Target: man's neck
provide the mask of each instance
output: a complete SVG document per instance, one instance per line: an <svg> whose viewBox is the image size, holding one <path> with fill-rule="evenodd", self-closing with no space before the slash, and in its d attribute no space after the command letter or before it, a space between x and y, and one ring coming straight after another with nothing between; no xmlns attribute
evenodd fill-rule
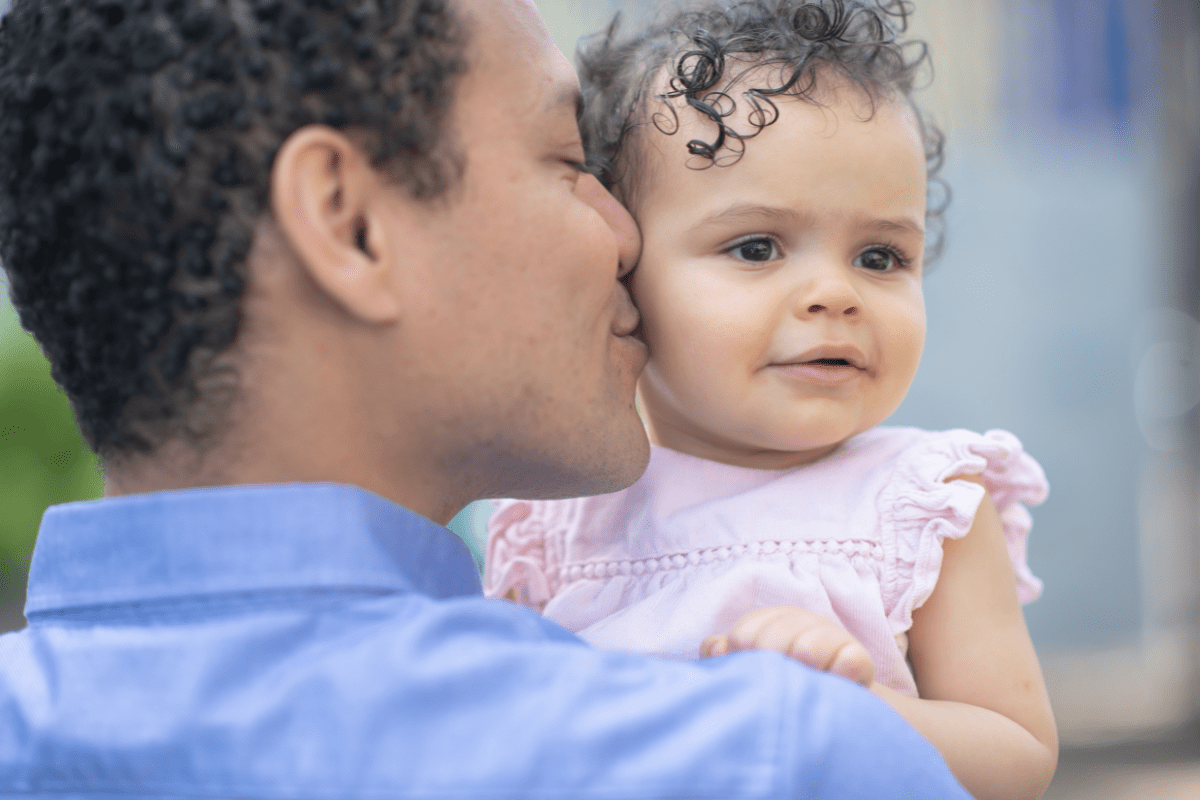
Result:
<svg viewBox="0 0 1200 800"><path fill-rule="evenodd" d="M385 467L360 449L321 447L302 435L281 441L269 435L255 437L251 446L236 443L245 439L230 431L221 441L200 447L176 439L162 443L149 453L106 459L104 469L104 495L108 497L209 487L296 483L335 483L355 486L372 492L441 524L446 524L471 498L461 498L432 478L438 475L413 462L401 469Z"/></svg>

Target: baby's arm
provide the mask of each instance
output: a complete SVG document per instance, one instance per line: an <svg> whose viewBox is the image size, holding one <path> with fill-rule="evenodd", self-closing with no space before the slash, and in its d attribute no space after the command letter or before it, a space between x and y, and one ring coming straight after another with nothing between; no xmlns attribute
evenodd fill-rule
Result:
<svg viewBox="0 0 1200 800"><path fill-rule="evenodd" d="M734 650L763 649L778 651L815 668L833 672L865 685L892 706L940 750L954 774L977 800L1040 798L1051 780L1057 761L1057 734L1041 672L1022 616L1000 520L990 497L985 495L970 533L961 539L945 541L943 563L935 590L923 606L916 610L909 634L909 650L920 698L910 697L873 682L874 664L863 646L836 623L807 610L794 607L774 607L749 612L727 635L710 637L701 647L701 656L718 655Z"/></svg>
<svg viewBox="0 0 1200 800"><path fill-rule="evenodd" d="M1016 585L999 516L989 495L984 496L969 534L960 539L944 541L942 567L932 596L914 612L909 638L909 651L920 698L909 697L878 685L872 687L942 752L953 772L977 800L1039 798L1051 781L1057 762L1057 733L1044 682L1017 597Z"/></svg>

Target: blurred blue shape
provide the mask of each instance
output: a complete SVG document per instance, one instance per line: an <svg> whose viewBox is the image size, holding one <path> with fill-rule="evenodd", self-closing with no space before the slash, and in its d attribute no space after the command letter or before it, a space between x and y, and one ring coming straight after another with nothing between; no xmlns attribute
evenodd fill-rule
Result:
<svg viewBox="0 0 1200 800"><path fill-rule="evenodd" d="M1027 8L1023 22L1030 35L1041 33L1041 55L1023 70L1020 64L1011 65L1010 75L1026 71L1034 94L1045 95L1038 104L1052 111L1059 121L1072 127L1107 128L1122 134L1128 131L1140 106L1156 107L1161 100L1161 82L1159 78L1158 15L1155 5L1147 0L1051 0L1048 16L1035 3Z"/></svg>
<svg viewBox="0 0 1200 800"><path fill-rule="evenodd" d="M1105 94L1110 111L1116 116L1127 120L1131 110L1131 80L1130 69L1131 51L1123 6L1120 0L1108 0L1107 4L1104 36L1107 67Z"/></svg>
<svg viewBox="0 0 1200 800"><path fill-rule="evenodd" d="M481 500L468 505L448 523L447 527L466 543L480 571L482 572L485 558L487 534L487 521L495 506L489 500Z"/></svg>
<svg viewBox="0 0 1200 800"><path fill-rule="evenodd" d="M1161 201L1146 175L1153 172L1146 160L1077 141L1069 146L958 154L946 172L956 198L948 214L950 240L942 265L924 281L930 328L924 359L909 396L889 423L936 429L962 427L981 431L995 427L1011 430L1046 470L1051 486L1049 501L1033 511L1034 526L1029 545L1031 569L1047 584L1044 596L1026 609L1030 628L1039 645L1066 647L1115 645L1137 638L1143 615L1139 546L1139 477L1146 448L1134 408L1134 374L1145 353L1139 338L1146 319L1155 312L1167 273L1168 245L1160 239Z"/></svg>

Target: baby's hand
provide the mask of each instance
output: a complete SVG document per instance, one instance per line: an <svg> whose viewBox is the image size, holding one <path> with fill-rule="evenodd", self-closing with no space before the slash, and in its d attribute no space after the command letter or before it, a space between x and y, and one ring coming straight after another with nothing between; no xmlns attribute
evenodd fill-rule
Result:
<svg viewBox="0 0 1200 800"><path fill-rule="evenodd" d="M816 613L794 606L778 606L751 611L742 617L728 634L709 636L701 645L700 658L723 655L730 652L755 649L776 651L814 668L832 673L869 687L874 679L875 667L872 658L863 645L836 623Z"/></svg>

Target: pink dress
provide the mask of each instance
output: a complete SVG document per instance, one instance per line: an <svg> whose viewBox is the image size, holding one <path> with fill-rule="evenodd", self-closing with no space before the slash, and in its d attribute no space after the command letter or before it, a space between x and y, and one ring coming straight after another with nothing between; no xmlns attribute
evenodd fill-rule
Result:
<svg viewBox="0 0 1200 800"><path fill-rule="evenodd" d="M817 463L793 470L758 470L716 463L655 446L645 475L632 487L613 494L557 501L501 500L490 521L484 590L497 598L516 588L518 599L598 646L639 651L676 659L694 659L705 636L728 631L744 613L763 606L799 605L837 621L868 649L876 662L876 681L912 696L918 693L906 657L906 637L914 611L931 595L940 570L943 540L960 538L969 532L986 487L999 511L1022 603L1036 599L1042 587L1026 565L1026 539L1032 522L1024 504L1042 503L1049 489L1041 469L1011 433L875 428L851 439ZM985 486L949 477L979 474Z"/></svg>

